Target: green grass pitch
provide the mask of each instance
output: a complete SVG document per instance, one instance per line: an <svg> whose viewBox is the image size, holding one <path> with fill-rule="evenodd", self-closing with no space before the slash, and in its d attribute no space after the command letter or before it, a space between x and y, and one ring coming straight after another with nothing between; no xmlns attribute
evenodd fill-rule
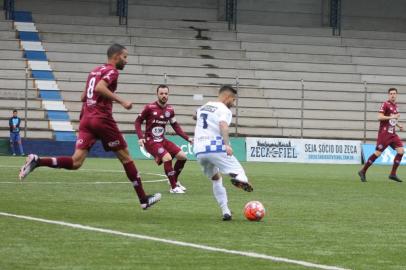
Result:
<svg viewBox="0 0 406 270"><path fill-rule="evenodd" d="M247 193L233 187L227 178L224 182L227 189L234 220L230 222L222 222L220 212L213 197L211 184L202 174L196 162L188 162L181 178L188 191L183 195L169 195L167 182L147 182L143 185L148 192L161 192L163 197L161 202L147 211L141 210L129 183L95 184L91 182L122 182L127 181L124 173L118 161L113 159L88 159L81 171L56 170L41 168L32 173L22 185L17 180L18 168L23 162L23 158L0 157L0 211L17 214L163 238L227 249L258 253L351 269L384 270L406 269L406 183L395 183L386 179L391 168L384 166L374 166L369 170L367 183L360 183L356 173L360 166L344 165L329 165L250 163L243 164L255 188L254 193ZM309 269L302 266L203 250L138 239L118 236L2 216L0 216L0 270L37 269L101 270L148 269ZM250 200L260 200L266 208L267 212L263 222L247 222L242 214L243 205ZM156 180L164 177L145 173L162 173L163 167L157 167L152 161L136 161L145 181ZM406 177L406 170L400 167L398 175Z"/></svg>

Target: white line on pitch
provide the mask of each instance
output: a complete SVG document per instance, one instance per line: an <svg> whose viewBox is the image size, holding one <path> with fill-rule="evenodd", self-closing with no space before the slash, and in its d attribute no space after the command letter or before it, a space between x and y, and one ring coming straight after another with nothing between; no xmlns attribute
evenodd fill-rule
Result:
<svg viewBox="0 0 406 270"><path fill-rule="evenodd" d="M85 184L130 184L130 182L128 181L123 182L111 181L112 182L106 181L86 182L76 182L64 181L66 182L57 181L51 182L53 181L45 182L41 182L23 181L25 182L17 181L10 181L4 182L0 181L0 184L22 184L20 183L27 184L74 184L78 185ZM162 182L166 182L169 180L165 179L157 179L153 180L143 180L142 183L151 183Z"/></svg>
<svg viewBox="0 0 406 270"><path fill-rule="evenodd" d="M122 173L125 171L123 170L113 170L95 169L91 169L81 168L77 170L65 170L68 172L82 171L97 172L115 172ZM166 175L158 173L141 172L141 174L160 176L166 177ZM21 168L21 166L11 165L0 165L0 168ZM52 168L46 167L42 167L42 168L49 169L54 169Z"/></svg>
<svg viewBox="0 0 406 270"><path fill-rule="evenodd" d="M4 212L0 212L0 216L10 217L27 220L56 225L89 231L99 232L102 233L146 240L185 247L189 247L202 250L214 252L218 252L248 257L268 260L276 262L298 265L311 268L327 270L349 270L349 269L333 266L318 264L304 261L272 256L264 254L252 252L248 252L214 247L186 242L179 241L167 239L144 235L138 234L128 233L107 229L105 229L67 222L52 220L45 219L28 216L13 214Z"/></svg>

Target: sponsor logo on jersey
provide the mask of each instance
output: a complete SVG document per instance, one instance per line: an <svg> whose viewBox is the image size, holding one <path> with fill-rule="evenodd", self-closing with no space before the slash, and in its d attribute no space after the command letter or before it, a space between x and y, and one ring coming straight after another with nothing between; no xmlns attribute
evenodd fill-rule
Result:
<svg viewBox="0 0 406 270"><path fill-rule="evenodd" d="M118 140L114 140L116 141L108 142L108 146L111 147L115 147L119 145L120 145L120 141Z"/></svg>
<svg viewBox="0 0 406 270"><path fill-rule="evenodd" d="M156 127L152 128L152 133L155 137L159 137L163 135L165 130L163 129L165 128L158 126L160 127Z"/></svg>
<svg viewBox="0 0 406 270"><path fill-rule="evenodd" d="M165 111L165 113L164 113L166 118L169 118L171 114L170 113L169 111Z"/></svg>
<svg viewBox="0 0 406 270"><path fill-rule="evenodd" d="M160 154L164 153L165 149L162 147L161 146L158 150L158 154Z"/></svg>
<svg viewBox="0 0 406 270"><path fill-rule="evenodd" d="M153 122L153 123L165 125L167 124L167 121L159 120L155 119Z"/></svg>

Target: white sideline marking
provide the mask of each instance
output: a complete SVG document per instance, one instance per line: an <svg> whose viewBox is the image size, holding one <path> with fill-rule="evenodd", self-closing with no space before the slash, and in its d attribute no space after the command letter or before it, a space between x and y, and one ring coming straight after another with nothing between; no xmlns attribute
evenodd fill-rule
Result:
<svg viewBox="0 0 406 270"><path fill-rule="evenodd" d="M96 171L103 172L115 172L122 173L125 171L123 170L114 170L110 169L106 170L100 169L83 169L81 168L77 170L64 170L67 172L84 171L88 171L92 172ZM143 174L149 175L160 176L166 177L167 176L163 174L155 173L141 172L141 176ZM11 165L0 165L0 168L21 168L21 166ZM52 169L54 168L45 167L41 167L44 169Z"/></svg>
<svg viewBox="0 0 406 270"><path fill-rule="evenodd" d="M299 260L295 260L281 257L277 257L253 252L247 252L214 247L209 246L179 241L167 239L144 235L139 234L127 233L113 230L94 227L78 224L39 218L29 216L19 215L4 212L0 212L0 216L11 217L27 220L56 225L89 231L99 232L102 233L146 240L169 244L186 247L189 247L208 251L217 252L255 258L263 259L278 262L298 265L311 268L327 270L350 270L348 269L335 266L331 266L313 263Z"/></svg>
<svg viewBox="0 0 406 270"><path fill-rule="evenodd" d="M58 181L52 182L38 182L26 181L20 182L22 181L10 181L4 182L0 181L0 184L19 184L23 183L24 185L27 184L75 184L77 185L86 184L131 184L131 182L129 181L122 182L112 181L106 181L86 182L68 182L70 181L62 182ZM142 183L151 183L162 182L166 182L169 180L165 179L156 179L152 180L142 180Z"/></svg>

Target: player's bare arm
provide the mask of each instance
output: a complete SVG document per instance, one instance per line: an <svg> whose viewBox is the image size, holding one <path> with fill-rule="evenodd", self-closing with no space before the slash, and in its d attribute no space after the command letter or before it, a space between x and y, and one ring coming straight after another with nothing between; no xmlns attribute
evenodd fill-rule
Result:
<svg viewBox="0 0 406 270"><path fill-rule="evenodd" d="M132 103L128 101L123 100L121 97L116 94L112 92L108 89L108 84L106 81L102 80L96 85L95 91L104 97L114 101L118 103L124 107L125 109L130 110L132 107Z"/></svg>
<svg viewBox="0 0 406 270"><path fill-rule="evenodd" d="M378 120L381 121L386 121L392 119L398 119L400 116L399 112L398 114L394 114L389 116L385 116L384 113L379 113L378 116Z"/></svg>
<svg viewBox="0 0 406 270"><path fill-rule="evenodd" d="M83 102L85 101L86 93L86 89L82 92L81 97L80 99L82 103Z"/></svg>
<svg viewBox="0 0 406 270"><path fill-rule="evenodd" d="M144 147L144 145L146 142L144 135L142 131L142 125L145 120L144 114L145 114L146 109L144 109L144 110L136 119L135 124L135 128L138 138L139 138L138 143L140 147Z"/></svg>
<svg viewBox="0 0 406 270"><path fill-rule="evenodd" d="M232 156L233 154L233 150L230 144L229 132L229 128L228 124L224 121L221 121L219 124L221 136L223 137L223 140L226 148L226 152L228 156Z"/></svg>

